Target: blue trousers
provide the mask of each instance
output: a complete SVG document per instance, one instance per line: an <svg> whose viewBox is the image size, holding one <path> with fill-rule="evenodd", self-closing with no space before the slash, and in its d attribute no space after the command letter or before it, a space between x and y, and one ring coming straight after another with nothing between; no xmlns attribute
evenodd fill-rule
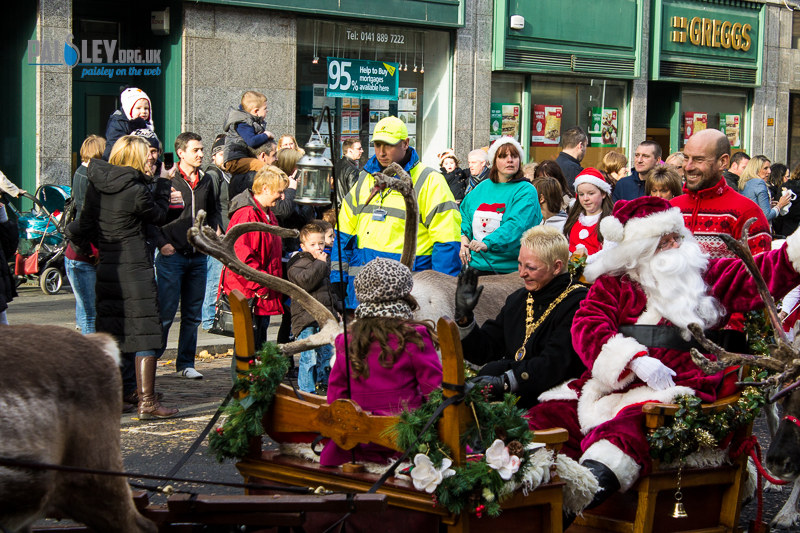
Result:
<svg viewBox="0 0 800 533"><path fill-rule="evenodd" d="M298 378L298 387L305 392L314 392L317 384L327 385L330 373L330 363L333 353L333 348L330 344L316 349L302 352L300 356ZM304 339L320 331L319 327L315 326L311 326L302 330L297 339Z"/></svg>
<svg viewBox="0 0 800 533"><path fill-rule="evenodd" d="M158 253L155 263L161 316L163 327L162 348L155 353L158 357L162 356L166 347L170 328L175 318L180 303L181 317L176 366L177 371L194 366L202 307L205 292L207 273L207 259L205 255L198 253L186 255L177 252L168 256Z"/></svg>
<svg viewBox="0 0 800 533"><path fill-rule="evenodd" d="M207 274L204 300L202 310L202 329L208 330L212 327L215 310L215 306L217 299L217 295L220 283L220 278L223 266L220 261L208 255L207 260Z"/></svg>
<svg viewBox="0 0 800 533"><path fill-rule="evenodd" d="M95 301L96 266L86 262L73 260L65 257L64 261L66 272L76 300L76 322L82 334L86 335L96 332L95 325L96 316Z"/></svg>

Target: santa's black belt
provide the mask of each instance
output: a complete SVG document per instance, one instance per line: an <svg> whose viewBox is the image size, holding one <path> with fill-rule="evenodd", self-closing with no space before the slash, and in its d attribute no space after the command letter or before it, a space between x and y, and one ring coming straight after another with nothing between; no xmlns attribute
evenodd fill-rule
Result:
<svg viewBox="0 0 800 533"><path fill-rule="evenodd" d="M680 328L674 326L640 325L626 325L619 327L619 333L634 339L646 347L670 349L688 351L692 348L705 352L701 345L693 338L688 341L682 337ZM749 353L746 337L743 332L731 330L705 330L704 334L708 339L729 352Z"/></svg>

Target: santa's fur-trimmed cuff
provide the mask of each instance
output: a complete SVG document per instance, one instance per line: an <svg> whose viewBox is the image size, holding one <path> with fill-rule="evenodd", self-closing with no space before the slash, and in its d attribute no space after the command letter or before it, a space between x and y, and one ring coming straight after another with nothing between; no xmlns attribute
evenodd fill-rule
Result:
<svg viewBox="0 0 800 533"><path fill-rule="evenodd" d="M646 347L634 339L630 338L618 333L604 344L592 367L592 377L608 388L608 392L624 388L634 380L635 375L630 373L621 379L620 378L630 362L638 353L647 351Z"/></svg>
<svg viewBox="0 0 800 533"><path fill-rule="evenodd" d="M576 379L570 379L544 392L538 397L538 401L541 402L559 400L577 400L578 396L576 391L569 387L569 384Z"/></svg>
<svg viewBox="0 0 800 533"><path fill-rule="evenodd" d="M796 271L800 272L800 231L796 231L786 239L786 253L793 266Z"/></svg>
<svg viewBox="0 0 800 533"><path fill-rule="evenodd" d="M620 492L626 492L635 482L638 479L641 468L635 461L616 446L607 440L603 439L592 444L581 457L580 462L582 463L587 460L593 460L603 464L613 471L620 484Z"/></svg>
<svg viewBox="0 0 800 533"><path fill-rule="evenodd" d="M663 403L673 403L676 397L682 395L694 395L695 391L689 387L683 386L676 386L657 391L647 386L636 387L625 392L608 393L604 386L593 378L583 386L579 400L577 410L580 427L584 435L594 428L613 419L620 411L629 406L646 402Z"/></svg>

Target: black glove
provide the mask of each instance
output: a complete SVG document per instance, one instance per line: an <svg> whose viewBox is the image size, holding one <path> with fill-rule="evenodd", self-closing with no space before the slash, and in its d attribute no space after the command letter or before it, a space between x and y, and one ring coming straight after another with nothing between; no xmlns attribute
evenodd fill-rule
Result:
<svg viewBox="0 0 800 533"><path fill-rule="evenodd" d="M474 387L481 389L488 387L488 399L491 401L499 401L503 399L505 393L510 391L510 386L506 378L505 374L498 376L478 376L469 380L466 387L467 392Z"/></svg>
<svg viewBox="0 0 800 533"><path fill-rule="evenodd" d="M478 281L478 273L476 269L467 266L462 269L457 278L457 285L455 299L455 320L460 323L465 317L468 318L467 324L471 323L473 316L473 311L477 304L484 287L477 285Z"/></svg>

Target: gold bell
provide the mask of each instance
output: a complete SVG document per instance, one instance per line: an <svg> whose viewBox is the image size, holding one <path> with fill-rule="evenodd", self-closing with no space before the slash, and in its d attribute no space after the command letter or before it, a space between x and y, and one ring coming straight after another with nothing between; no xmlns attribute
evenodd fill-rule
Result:
<svg viewBox="0 0 800 533"><path fill-rule="evenodd" d="M679 501L675 504L672 516L674 518L684 518L688 517L682 502Z"/></svg>
<svg viewBox="0 0 800 533"><path fill-rule="evenodd" d="M681 491L682 471L683 464L681 463L678 471L677 480L677 489L674 497L676 501L673 512L672 517L675 518L684 518L689 517L685 510L684 505L682 502L683 495Z"/></svg>

